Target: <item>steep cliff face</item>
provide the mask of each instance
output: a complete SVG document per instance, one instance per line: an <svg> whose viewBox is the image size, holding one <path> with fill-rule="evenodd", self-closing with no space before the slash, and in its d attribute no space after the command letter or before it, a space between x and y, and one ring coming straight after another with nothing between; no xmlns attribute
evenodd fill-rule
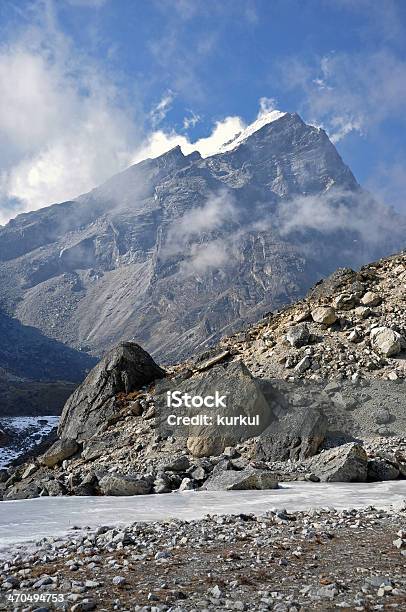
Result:
<svg viewBox="0 0 406 612"><path fill-rule="evenodd" d="M401 224L396 222L400 234L380 228L379 237L370 237L368 223L376 224L384 214L358 184L323 131L305 124L298 115L286 113L225 148L229 149L203 160L197 152L185 157L178 147L156 159L146 160L130 168L75 201L59 204L20 216L0 230L0 306L25 324L38 328L47 336L98 356L122 339L140 341L153 355L165 361L175 360L218 339L222 334L255 319L267 310L277 308L303 295L313 283L339 266L355 266L396 249L401 241Z"/></svg>

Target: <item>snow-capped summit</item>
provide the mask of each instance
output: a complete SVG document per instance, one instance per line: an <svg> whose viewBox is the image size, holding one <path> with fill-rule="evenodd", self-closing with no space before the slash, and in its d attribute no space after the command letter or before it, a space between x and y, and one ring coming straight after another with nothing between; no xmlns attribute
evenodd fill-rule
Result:
<svg viewBox="0 0 406 612"><path fill-rule="evenodd" d="M277 120L287 114L278 110L271 110L260 114L256 120L239 133L232 139L219 148L218 153L222 153L233 150L241 144L245 140L254 133L266 125Z"/></svg>

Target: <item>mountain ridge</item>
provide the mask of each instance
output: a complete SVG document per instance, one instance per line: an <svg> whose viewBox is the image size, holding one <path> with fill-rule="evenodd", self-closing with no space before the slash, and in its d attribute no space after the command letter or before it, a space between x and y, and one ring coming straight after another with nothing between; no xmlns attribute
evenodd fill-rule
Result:
<svg viewBox="0 0 406 612"><path fill-rule="evenodd" d="M363 224L383 214L378 205L363 191L323 130L305 124L297 114L287 113L260 128L233 149L204 158L197 151L185 156L178 146L156 158L133 165L76 200L21 215L0 230L0 305L5 312L60 342L99 356L120 340L138 340L155 356L168 361L176 360L206 343L217 341L223 330L235 329L303 295L308 288L339 265L357 265L397 249L401 233L382 232L387 243L372 244L366 239ZM343 216L342 226L313 227L315 211L323 208L327 222ZM355 229L351 229L351 215L355 215Z"/></svg>

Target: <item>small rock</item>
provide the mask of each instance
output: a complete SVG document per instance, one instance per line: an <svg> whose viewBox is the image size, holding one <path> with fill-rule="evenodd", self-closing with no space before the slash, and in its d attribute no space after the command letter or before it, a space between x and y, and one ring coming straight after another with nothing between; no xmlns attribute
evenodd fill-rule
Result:
<svg viewBox="0 0 406 612"><path fill-rule="evenodd" d="M293 370L300 374L303 373L308 370L311 366L311 361L308 356L304 356L298 363Z"/></svg>
<svg viewBox="0 0 406 612"><path fill-rule="evenodd" d="M304 323L301 323L290 328L286 334L286 338L292 347L298 348L304 346L309 343L310 334L308 326Z"/></svg>
<svg viewBox="0 0 406 612"><path fill-rule="evenodd" d="M391 463L382 459L375 458L368 461L368 475L367 477L369 481L386 481L395 480L399 477L400 473L399 469Z"/></svg>
<svg viewBox="0 0 406 612"><path fill-rule="evenodd" d="M183 479L179 487L179 492L193 490L193 482L191 478L187 478L187 477Z"/></svg>
<svg viewBox="0 0 406 612"><path fill-rule="evenodd" d="M364 319L368 318L371 314L372 312L370 308L365 306L360 306L356 308L355 309L354 313L355 311L356 316L362 319Z"/></svg>
<svg viewBox="0 0 406 612"><path fill-rule="evenodd" d="M337 296L334 300L334 307L339 310L343 310L347 311L353 309L357 301L356 297L352 294L343 293Z"/></svg>
<svg viewBox="0 0 406 612"><path fill-rule="evenodd" d="M375 293L371 291L369 291L365 293L365 295L360 299L361 303L365 306L371 307L375 307L379 305L382 301L380 297Z"/></svg>
<svg viewBox="0 0 406 612"><path fill-rule="evenodd" d="M389 423L391 419L391 415L387 409L379 409L376 414L375 417L376 423L381 425Z"/></svg>
<svg viewBox="0 0 406 612"><path fill-rule="evenodd" d="M313 319L316 323L322 324L328 326L332 325L336 322L337 318L336 313L334 308L321 306L312 310L311 315Z"/></svg>

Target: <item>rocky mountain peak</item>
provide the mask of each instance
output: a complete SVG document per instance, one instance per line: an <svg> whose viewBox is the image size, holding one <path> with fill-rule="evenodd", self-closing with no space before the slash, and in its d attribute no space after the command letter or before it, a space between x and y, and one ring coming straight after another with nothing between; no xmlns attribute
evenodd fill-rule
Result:
<svg viewBox="0 0 406 612"><path fill-rule="evenodd" d="M23 215L0 230L0 307L10 316L69 346L100 355L121 340L137 340L155 355L170 362L219 339L222 334L255 319L267 310L277 308L303 295L312 284L341 265L352 267L400 247L403 233L402 221L390 224L391 217L361 189L323 130L305 124L297 114L281 113L262 118L227 146L227 150L203 159L197 152L185 156L178 146L156 159L143 160L73 202L62 203ZM378 226L383 216L386 221L375 238L369 227Z"/></svg>

